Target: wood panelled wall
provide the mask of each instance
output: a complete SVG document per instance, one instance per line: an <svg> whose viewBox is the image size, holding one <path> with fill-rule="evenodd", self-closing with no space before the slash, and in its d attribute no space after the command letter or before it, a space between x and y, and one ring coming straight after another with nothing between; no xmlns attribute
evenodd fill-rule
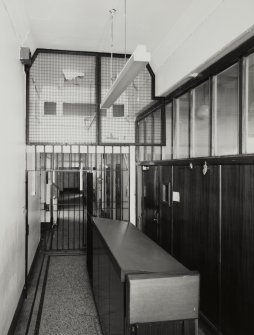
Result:
<svg viewBox="0 0 254 335"><path fill-rule="evenodd" d="M188 164L180 166L149 166L149 170L143 172L143 230L148 235L187 267L192 270L198 270L201 276L200 307L202 317L214 326L214 332L226 335L233 335L254 334L254 324L252 320L254 308L254 165L210 165L205 176L202 172L202 165L194 165L191 169ZM179 192L180 201L173 201L173 192Z"/></svg>

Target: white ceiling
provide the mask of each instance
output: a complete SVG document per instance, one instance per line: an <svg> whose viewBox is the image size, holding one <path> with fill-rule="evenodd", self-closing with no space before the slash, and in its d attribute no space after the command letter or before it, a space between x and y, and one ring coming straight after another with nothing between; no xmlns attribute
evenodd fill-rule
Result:
<svg viewBox="0 0 254 335"><path fill-rule="evenodd" d="M31 33L35 42L36 47L69 50L110 52L111 34L111 20L109 10L113 8L117 10L114 19L114 47L113 52L117 52L124 53L124 4L124 0L23 0L25 3L25 7L30 24ZM126 0L127 8L127 35L127 53L132 53L137 44L147 44L148 50L152 51L167 34L191 3L193 0Z"/></svg>

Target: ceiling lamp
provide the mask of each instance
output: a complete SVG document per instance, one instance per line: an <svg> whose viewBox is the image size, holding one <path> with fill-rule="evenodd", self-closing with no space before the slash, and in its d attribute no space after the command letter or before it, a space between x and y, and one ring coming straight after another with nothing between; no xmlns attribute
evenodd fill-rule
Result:
<svg viewBox="0 0 254 335"><path fill-rule="evenodd" d="M113 104L118 98L127 88L130 84L136 77L141 70L150 62L150 53L146 51L146 46L142 45L138 45L118 76L107 93L101 104L101 109L105 109L110 108Z"/></svg>

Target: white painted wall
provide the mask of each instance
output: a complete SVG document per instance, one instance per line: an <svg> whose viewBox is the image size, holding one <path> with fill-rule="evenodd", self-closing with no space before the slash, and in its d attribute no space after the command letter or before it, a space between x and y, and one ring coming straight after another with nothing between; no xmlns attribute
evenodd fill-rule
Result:
<svg viewBox="0 0 254 335"><path fill-rule="evenodd" d="M1 43L0 62L0 162L0 207L1 207L0 236L0 334L5 335L8 331L12 319L24 284L25 274L25 166L25 75L23 67L19 60L19 48L21 44L20 35L16 33L12 22L3 1L0 1L0 39Z"/></svg>
<svg viewBox="0 0 254 335"><path fill-rule="evenodd" d="M28 222L29 226L28 247L28 273L30 269L37 249L40 241L40 202L40 182L41 184L40 175L40 171L29 171L28 174Z"/></svg>
<svg viewBox="0 0 254 335"><path fill-rule="evenodd" d="M254 0L194 0L188 8L183 13L177 22L167 35L153 51L151 64L156 76L156 96L165 95L171 92L179 85L183 83L188 79L188 75L194 72L199 72L254 34L253 22Z"/></svg>

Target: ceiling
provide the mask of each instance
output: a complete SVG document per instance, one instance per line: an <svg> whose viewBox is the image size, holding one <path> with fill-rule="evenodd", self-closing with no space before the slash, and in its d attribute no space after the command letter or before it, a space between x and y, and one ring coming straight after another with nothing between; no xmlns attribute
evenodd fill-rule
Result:
<svg viewBox="0 0 254 335"><path fill-rule="evenodd" d="M125 53L125 28L124 11L125 5L125 0L22 0L24 1L31 31L36 47L69 50L111 52L111 17L109 11L114 8L116 11L114 18L114 43L113 52ZM132 53L138 43L147 45L149 51L153 50L167 34L191 3L193 0L126 0L126 19L127 31L126 35L127 53Z"/></svg>

